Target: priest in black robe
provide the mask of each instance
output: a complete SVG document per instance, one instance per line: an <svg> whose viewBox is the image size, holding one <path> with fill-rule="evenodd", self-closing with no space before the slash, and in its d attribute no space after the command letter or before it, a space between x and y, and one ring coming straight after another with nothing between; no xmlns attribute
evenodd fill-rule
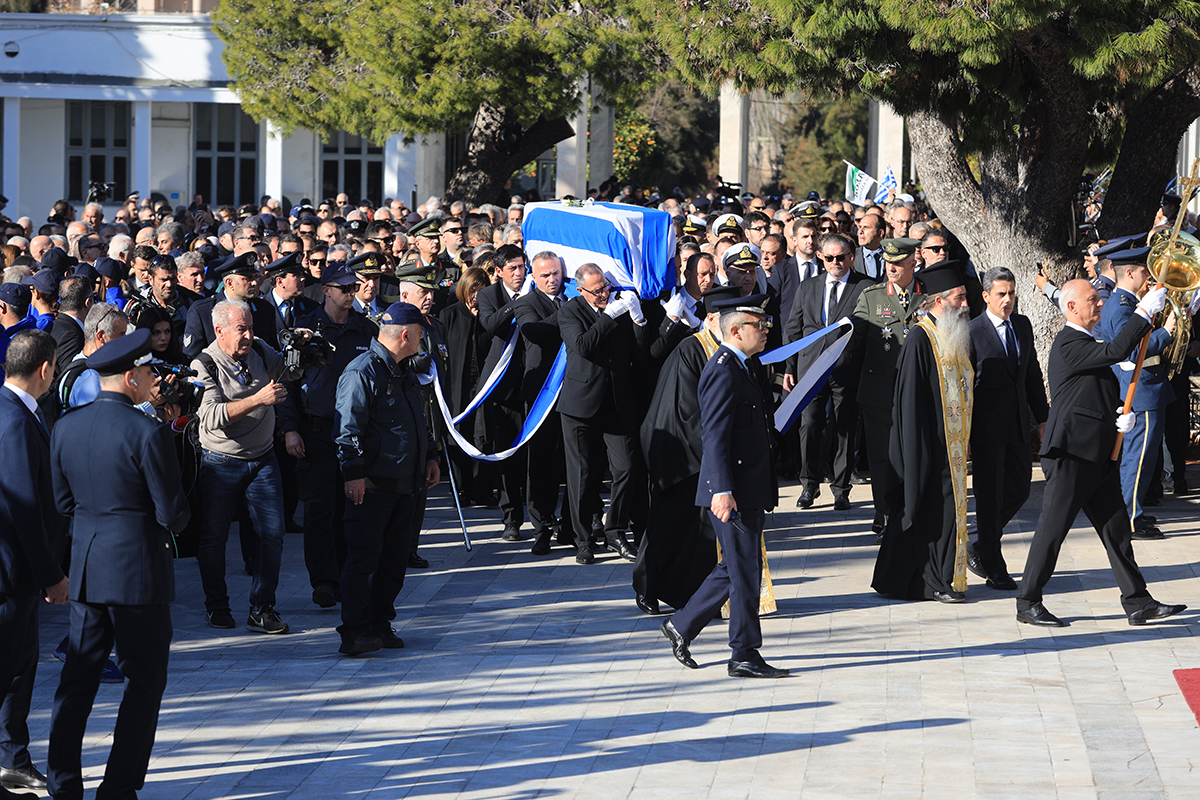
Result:
<svg viewBox="0 0 1200 800"><path fill-rule="evenodd" d="M966 461L970 430L973 375L969 360L969 312L963 273L958 262L946 261L928 266L919 275L926 316L910 330L899 355L893 402L894 421L890 443L890 461L901 481L888 496L889 507L900 512L890 515L875 567L872 586L881 595L908 600L933 599L950 604L965 601L966 525Z"/></svg>
<svg viewBox="0 0 1200 800"><path fill-rule="evenodd" d="M698 388L701 371L720 343L719 316L710 309L714 301L740 296L739 287L725 286L712 289L702 296L707 315L701 330L685 338L667 357L639 433L652 487L647 524L634 566L632 579L637 606L646 614L660 614L659 601L681 609L717 564L715 536L707 511L695 505L702 451Z"/></svg>

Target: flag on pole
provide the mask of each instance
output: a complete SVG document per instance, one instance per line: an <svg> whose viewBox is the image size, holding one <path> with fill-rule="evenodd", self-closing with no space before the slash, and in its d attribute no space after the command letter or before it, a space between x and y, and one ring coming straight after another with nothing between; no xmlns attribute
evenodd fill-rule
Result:
<svg viewBox="0 0 1200 800"><path fill-rule="evenodd" d="M879 187L873 202L880 203L884 202L887 198L889 191L894 192L898 189L898 183L892 168L889 164L882 180L879 182Z"/></svg>
<svg viewBox="0 0 1200 800"><path fill-rule="evenodd" d="M848 162L844 161L847 166L845 196L852 203L856 205L865 205L872 197L870 189L877 182L869 175Z"/></svg>

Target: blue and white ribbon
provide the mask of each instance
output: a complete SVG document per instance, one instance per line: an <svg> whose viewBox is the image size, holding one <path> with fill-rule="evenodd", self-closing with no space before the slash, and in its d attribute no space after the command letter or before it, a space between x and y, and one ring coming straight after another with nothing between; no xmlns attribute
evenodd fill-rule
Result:
<svg viewBox="0 0 1200 800"><path fill-rule="evenodd" d="M839 322L787 346L774 350L769 355L777 353L794 345L801 345L797 350L803 349L820 337L829 333L842 326L846 326L846 331L838 339L816 358L803 375L799 376L795 386L776 411L774 421L776 429L781 433L785 433L791 426L824 385L853 334L853 327L848 319L842 318Z"/></svg>

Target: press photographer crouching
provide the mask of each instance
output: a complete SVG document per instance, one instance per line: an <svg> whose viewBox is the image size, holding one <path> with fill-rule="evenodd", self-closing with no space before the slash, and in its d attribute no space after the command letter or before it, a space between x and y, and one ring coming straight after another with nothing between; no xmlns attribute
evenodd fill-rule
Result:
<svg viewBox="0 0 1200 800"><path fill-rule="evenodd" d="M253 562L250 613L246 625L247 630L268 634L283 634L289 630L274 608L285 528L282 483L273 445L276 406L286 398L287 391L282 382L298 379L304 371L298 361L289 369L283 355L255 337L250 305L240 300L224 300L213 306L212 317L215 339L191 363L203 385L199 413L202 453L199 478L200 492L204 499L198 559L209 626L226 629L235 628L225 579L226 545L232 517L240 499L245 499L258 535L258 553ZM312 331L297 328L293 333L304 342L312 339Z"/></svg>

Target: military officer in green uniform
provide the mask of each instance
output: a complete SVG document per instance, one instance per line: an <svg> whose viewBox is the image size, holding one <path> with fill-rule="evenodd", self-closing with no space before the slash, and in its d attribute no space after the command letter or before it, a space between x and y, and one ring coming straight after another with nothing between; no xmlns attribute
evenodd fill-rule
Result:
<svg viewBox="0 0 1200 800"><path fill-rule="evenodd" d="M858 391L858 400L864 422L875 514L872 527L878 538L884 529L888 512L885 499L887 492L899 479L890 465L888 453L892 418L891 409L899 351L910 328L918 320L919 287L914 278L915 253L920 241L910 238L885 239L881 244L885 266L886 281L868 288L860 294L853 316L856 334L863 347L863 365Z"/></svg>
<svg viewBox="0 0 1200 800"><path fill-rule="evenodd" d="M412 272L415 268L422 273L431 273L430 279L434 286L432 311L427 313L435 317L446 307L456 301L454 291L462 271L451 259L441 254L442 242L440 231L443 220L436 218L428 218L416 224L408 230L408 236L415 242L417 254L415 258L401 265L397 270L396 274L399 279L401 272Z"/></svg>

